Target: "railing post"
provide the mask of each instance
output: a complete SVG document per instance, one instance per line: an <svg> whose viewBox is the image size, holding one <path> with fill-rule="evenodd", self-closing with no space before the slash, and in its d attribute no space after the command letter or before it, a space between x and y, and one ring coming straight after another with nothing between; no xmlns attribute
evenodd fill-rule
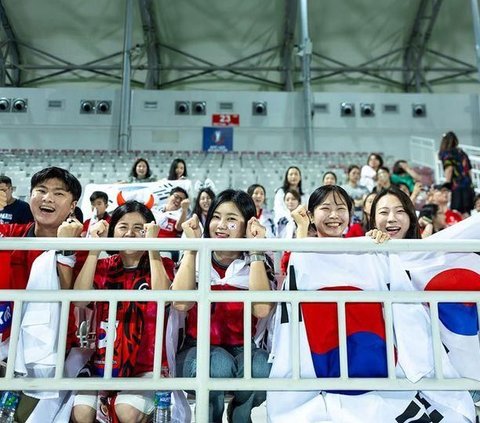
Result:
<svg viewBox="0 0 480 423"><path fill-rule="evenodd" d="M203 422L208 422L209 416L209 386L208 381L210 377L210 321L211 305L209 296L210 292L211 249L204 245L198 250L199 256L199 277L198 296L197 343L197 365L196 416L196 421Z"/></svg>

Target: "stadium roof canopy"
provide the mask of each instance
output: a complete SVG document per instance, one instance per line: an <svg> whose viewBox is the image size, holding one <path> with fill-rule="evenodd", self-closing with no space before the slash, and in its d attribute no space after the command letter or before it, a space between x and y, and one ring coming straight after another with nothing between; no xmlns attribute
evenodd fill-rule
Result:
<svg viewBox="0 0 480 423"><path fill-rule="evenodd" d="M132 88L191 90L216 90L289 91L302 89L304 79L309 76L304 65L309 65L312 89L316 91L429 92L475 92L479 88L473 13L477 0L252 0L235 1L223 0L194 1L148 0L0 0L1 36L0 84L4 86L43 87L79 86L92 87L113 87L121 85L125 45L131 62ZM131 37L126 25L127 10L131 10ZM301 19L306 6L308 19ZM308 38L303 29L308 28Z"/></svg>

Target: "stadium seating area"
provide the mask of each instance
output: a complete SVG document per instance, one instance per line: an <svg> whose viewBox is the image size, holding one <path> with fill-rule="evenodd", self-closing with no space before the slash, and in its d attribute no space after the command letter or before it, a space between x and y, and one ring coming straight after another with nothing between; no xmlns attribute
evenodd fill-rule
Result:
<svg viewBox="0 0 480 423"><path fill-rule="evenodd" d="M0 173L10 176L16 188L16 196L22 198L28 196L30 178L33 173L47 166L54 165L65 168L78 177L83 186L92 183L112 183L126 180L135 159L143 156L149 161L153 174L160 179L166 177L172 160L178 157L182 158L187 162L188 178L194 181L203 181L207 178L212 179L217 191L230 187L245 189L253 183L261 183L267 189L267 195L271 195L281 185L286 169L292 165L299 166L302 171L304 190L310 191L319 186L325 171L334 171L337 175L339 185L344 182L346 169L351 164L357 164L361 166L366 163L369 152L348 153L324 152L307 153L275 152L248 152L212 153L189 151L135 151L125 152L98 150L32 150L13 149L9 150L0 150ZM396 158L384 155L387 166L391 166Z"/></svg>

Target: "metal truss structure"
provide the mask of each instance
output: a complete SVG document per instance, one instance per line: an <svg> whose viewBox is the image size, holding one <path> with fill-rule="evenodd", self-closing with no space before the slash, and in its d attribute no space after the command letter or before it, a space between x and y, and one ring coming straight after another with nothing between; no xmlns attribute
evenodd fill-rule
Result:
<svg viewBox="0 0 480 423"><path fill-rule="evenodd" d="M256 81L279 90L290 91L303 87L304 97L305 137L306 151L310 151L313 143L312 119L313 115L313 105L312 84L321 81L351 77L355 74L407 92L433 91L432 86L437 83L478 73L480 68L480 20L477 0L471 0L477 59L476 66L429 48L428 43L443 0L420 0L408 41L405 46L391 50L363 63L353 64L338 60L314 50L309 36L307 0L284 0L283 39L281 45L270 47L229 63L217 64L166 44L160 39L153 15L153 0L136 0L142 24L144 44L132 46L134 0L126 0L123 50L85 63L76 64L34 47L17 39L9 22L2 0L0 0L0 86L34 87L43 81L67 73L86 72L120 81L122 88L118 149L128 151L130 136L130 106L131 86L149 89L163 89L178 86L184 82L212 74L228 73L245 80ZM29 65L23 62L19 52L19 47L44 57L50 64ZM254 59L277 52L280 66L262 66L250 65ZM161 63L160 52L167 51L176 53L179 60L173 65L166 66ZM423 66L426 55L436 56L449 65ZM29 79L22 77L23 70L43 70L45 74ZM402 66L390 66L387 61L401 57ZM174 71L182 75L171 79L166 77L167 71ZM263 76L264 71L279 75L276 80ZM142 57L136 61L132 57ZM137 79L138 74L144 78ZM299 39L295 40L296 32Z"/></svg>
<svg viewBox="0 0 480 423"><path fill-rule="evenodd" d="M429 48L428 43L443 0L420 0L418 8L408 40L405 46L384 53L368 61L355 64L347 63L314 50L308 37L308 19L307 3L302 0L284 0L283 39L281 45L270 47L229 63L214 63L164 43L160 40L153 15L153 0L137 0L145 42L141 45L131 46L131 40L125 40L123 50L85 63L73 63L17 39L11 27L4 6L0 0L1 41L0 46L0 85L32 87L45 80L68 73L83 71L122 82L125 60L121 61L128 53L131 73L141 74L141 79L129 77L133 86L149 89L161 89L175 87L188 80L194 80L212 73L229 73L246 80L252 80L279 90L292 91L305 85L305 77L309 84L357 74L407 92L432 91L435 84L456 78L464 77L478 72L478 67ZM29 65L21 60L19 46L49 60L50 64ZM253 66L251 60L277 52L280 59L280 66ZM178 64L163 66L160 57L161 50L176 53ZM422 65L428 55L442 59L443 65L429 67ZM40 70L48 72L30 79L22 78L22 70ZM477 0L471 0L475 30L480 27L475 11L478 7ZM161 79L165 73L172 70L184 74L172 79ZM389 66L387 60L402 56L402 66ZM140 50L145 53L139 63L132 63L132 55ZM280 76L276 79L263 77L260 72L272 72ZM300 40L295 40L296 25L300 28ZM134 0L126 0L132 7L126 7L127 11L132 9ZM480 35L476 35L477 49L480 44ZM399 74L395 79L391 74ZM125 43L130 43L128 50Z"/></svg>

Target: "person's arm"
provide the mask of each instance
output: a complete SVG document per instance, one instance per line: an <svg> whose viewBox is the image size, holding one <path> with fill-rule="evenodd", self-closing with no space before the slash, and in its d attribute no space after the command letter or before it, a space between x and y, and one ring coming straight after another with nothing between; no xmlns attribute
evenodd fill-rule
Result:
<svg viewBox="0 0 480 423"><path fill-rule="evenodd" d="M150 269L151 275L151 290L169 290L171 282L166 272L163 262L162 258L159 252L155 250L150 250L148 254L149 254ZM145 235L146 238L157 238L160 228L155 222L151 222L144 225Z"/></svg>
<svg viewBox="0 0 480 423"><path fill-rule="evenodd" d="M401 166L403 170L413 178L415 182L417 182L421 181L421 176L414 170L405 162L406 163L401 163L400 167Z"/></svg>
<svg viewBox="0 0 480 423"><path fill-rule="evenodd" d="M182 225L186 220L188 215L188 211L190 203L190 201L188 198L181 201L181 215L177 222L175 226L176 232L180 232L184 229L182 229Z"/></svg>
<svg viewBox="0 0 480 423"><path fill-rule="evenodd" d="M83 290L90 290L92 289L98 258L100 251L90 251L81 270L80 271L75 281L73 288ZM108 222L101 220L93 225L90 229L90 233L92 238L106 237L108 233ZM88 302L76 302L75 304L80 307L84 307L90 303Z"/></svg>
<svg viewBox="0 0 480 423"><path fill-rule="evenodd" d="M445 182L448 183L452 183L453 171L453 166L451 165L447 165L444 170Z"/></svg>
<svg viewBox="0 0 480 423"><path fill-rule="evenodd" d="M270 283L267 274L265 262L265 253L250 252L250 259L255 260L250 262L249 285L249 290L257 291L270 290ZM254 216L247 223L246 236L250 239L260 239L265 238L266 230ZM252 303L252 313L255 317L260 318L266 317L270 312L274 304L267 302ZM261 259L263 255L263 260Z"/></svg>
<svg viewBox="0 0 480 423"><path fill-rule="evenodd" d="M62 251L57 253L57 271L59 278L61 289L72 289L73 281L73 268L75 264L75 256L73 251ZM77 219L70 217L59 226L57 230L57 238L76 238L80 236L83 226Z"/></svg>
<svg viewBox="0 0 480 423"><path fill-rule="evenodd" d="M307 209L303 205L299 205L296 209L291 212L291 215L295 222L297 226L296 238L306 238L308 235L308 231L310 223L310 219L309 218Z"/></svg>
<svg viewBox="0 0 480 423"><path fill-rule="evenodd" d="M0 191L0 211L4 209L6 207L7 203L7 195L4 191Z"/></svg>
<svg viewBox="0 0 480 423"><path fill-rule="evenodd" d="M411 195L410 193L410 198L413 204L415 204L416 200L422 189L422 185L420 182L416 182L413 189Z"/></svg>
<svg viewBox="0 0 480 423"><path fill-rule="evenodd" d="M175 276L171 289L174 290L194 290L196 285L195 272L196 251L189 251L185 251L178 270ZM199 220L195 213L192 217L183 223L182 228L184 233L187 238L201 238L201 232ZM194 303L185 301L178 301L173 304L176 309L180 311L187 311L193 307Z"/></svg>

